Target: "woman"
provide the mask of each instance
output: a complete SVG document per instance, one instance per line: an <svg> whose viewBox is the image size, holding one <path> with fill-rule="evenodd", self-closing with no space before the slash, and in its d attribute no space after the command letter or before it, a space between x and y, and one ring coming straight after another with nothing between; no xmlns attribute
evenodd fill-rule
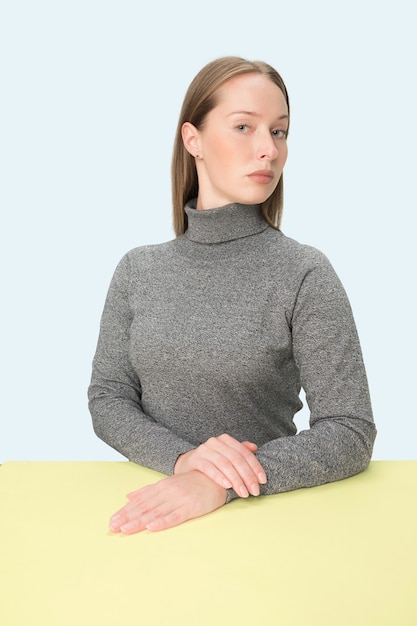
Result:
<svg viewBox="0 0 417 626"><path fill-rule="evenodd" d="M363 360L349 303L340 281L324 255L285 236L279 229L282 206L282 172L287 156L289 104L286 88L279 74L267 64L227 56L206 65L193 80L185 97L175 141L172 169L175 239L162 245L139 247L124 256L115 272L104 309L89 394L91 412L96 434L132 461L170 475L129 495L129 502L110 519L110 530L126 533L168 528L216 509L234 498L271 494L343 479L366 469L371 456L375 432ZM297 434L293 416L301 407L299 392L303 386L310 410L310 429Z"/></svg>

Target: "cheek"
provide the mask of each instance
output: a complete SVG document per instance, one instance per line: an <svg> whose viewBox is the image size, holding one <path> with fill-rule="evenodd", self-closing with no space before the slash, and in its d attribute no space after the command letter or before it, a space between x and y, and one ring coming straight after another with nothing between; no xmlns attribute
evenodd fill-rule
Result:
<svg viewBox="0 0 417 626"><path fill-rule="evenodd" d="M210 135L208 144L206 140L207 153L207 157L212 157L212 164L213 166L217 165L222 168L231 165L238 157L241 152L241 146L237 145L233 138L226 131L219 133L213 133Z"/></svg>
<svg viewBox="0 0 417 626"><path fill-rule="evenodd" d="M222 163L222 168L225 164L230 163L230 157L233 153L233 149L231 148L230 143L224 139L218 139L215 143L212 148L212 152L219 164Z"/></svg>

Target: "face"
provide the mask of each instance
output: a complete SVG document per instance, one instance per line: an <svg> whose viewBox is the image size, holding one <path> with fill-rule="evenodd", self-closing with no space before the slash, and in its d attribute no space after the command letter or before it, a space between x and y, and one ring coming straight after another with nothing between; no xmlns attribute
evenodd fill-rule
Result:
<svg viewBox="0 0 417 626"><path fill-rule="evenodd" d="M188 150L197 156L196 163L199 185L197 209L207 209L223 206L230 203L257 204L264 202L274 191L279 181L287 156L288 109L283 93L269 78L257 73L250 73L232 78L221 87L218 93L218 104L207 116L200 131L189 125L188 136L192 141Z"/></svg>

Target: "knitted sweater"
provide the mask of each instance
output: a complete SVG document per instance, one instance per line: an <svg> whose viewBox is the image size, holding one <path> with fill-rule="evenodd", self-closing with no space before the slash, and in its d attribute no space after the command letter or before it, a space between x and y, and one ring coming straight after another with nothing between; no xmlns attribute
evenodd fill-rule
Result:
<svg viewBox="0 0 417 626"><path fill-rule="evenodd" d="M346 478L366 469L371 456L375 432L363 360L351 309L342 285L326 257L316 249L298 243L266 224L258 206L232 204L218 209L197 211L193 202L186 207L188 228L184 235L163 244L136 248L125 255L115 271L105 304L89 390L89 405L96 434L130 460L170 475L178 456L212 437L226 432L240 441L248 440L258 444L257 456L267 475L267 483L261 486L261 494L271 494ZM303 386L310 411L310 429L297 433L292 417L302 406L298 393Z"/></svg>

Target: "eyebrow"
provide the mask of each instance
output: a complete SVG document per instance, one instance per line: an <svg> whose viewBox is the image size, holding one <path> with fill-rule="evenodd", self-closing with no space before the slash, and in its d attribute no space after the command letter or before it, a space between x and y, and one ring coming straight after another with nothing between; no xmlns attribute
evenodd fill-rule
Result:
<svg viewBox="0 0 417 626"><path fill-rule="evenodd" d="M256 117L259 117L259 114L255 112L251 111L247 111L241 110L243 111L235 111L229 114L228 116L237 115L244 115ZM289 115L287 114L283 114L285 115L278 116L277 119L280 120L289 119Z"/></svg>

